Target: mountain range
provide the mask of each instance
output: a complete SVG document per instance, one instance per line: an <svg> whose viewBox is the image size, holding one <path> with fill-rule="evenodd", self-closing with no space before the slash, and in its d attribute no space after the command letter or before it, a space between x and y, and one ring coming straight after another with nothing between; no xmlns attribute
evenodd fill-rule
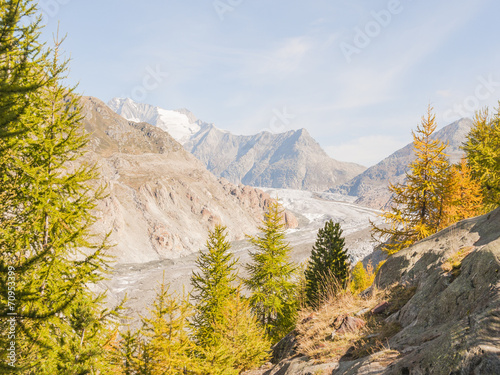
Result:
<svg viewBox="0 0 500 375"><path fill-rule="evenodd" d="M252 186L323 191L348 181L363 172L365 168L357 164L337 161L329 157L326 153L305 129L293 130L282 133L261 132L254 135L236 135L218 128L214 125L200 121L191 113L185 109L172 111L149 105L137 103L129 99L114 98L108 104L114 111L129 120L148 122L168 132L205 165L209 171L235 184L241 183Z"/></svg>
<svg viewBox="0 0 500 375"><path fill-rule="evenodd" d="M145 104L137 103L129 99L114 98L108 104L113 110L132 121L146 121L168 132L182 144L184 148L198 158L215 176L223 177L232 183L263 187L296 189L314 191L327 191L357 197L355 203L377 209L387 207L391 197L388 187L389 183L400 183L404 181L409 164L415 159L412 142L368 169L354 163L339 162L329 157L320 146L309 134L306 129L293 130L282 133L261 132L254 135L237 135L218 129L215 125L198 120L192 113L185 109L171 111ZM460 148L472 126L472 119L463 118L440 129L433 134L433 139L439 139L448 145L446 151L452 163L458 162L463 155Z"/></svg>
<svg viewBox="0 0 500 375"><path fill-rule="evenodd" d="M89 151L86 157L88 162L97 164L101 176L98 184L107 186L107 197L100 202L95 213L99 219L95 228L97 233L111 233L111 242L115 245L110 252L118 263L141 263L176 258L194 253L204 247L208 231L218 223L228 226L228 239L232 241L244 238L245 234L255 234L272 197L258 189L241 185L237 186L224 179L217 178L200 162L167 133L159 128L146 123L128 121L114 112L105 104L96 98L84 97L82 101L84 119L83 126L90 135ZM297 225L295 218L287 212L285 220L290 228Z"/></svg>

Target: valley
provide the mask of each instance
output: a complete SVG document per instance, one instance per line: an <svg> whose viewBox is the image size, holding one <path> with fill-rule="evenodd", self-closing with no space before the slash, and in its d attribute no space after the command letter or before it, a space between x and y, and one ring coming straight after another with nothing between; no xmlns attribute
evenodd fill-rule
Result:
<svg viewBox="0 0 500 375"><path fill-rule="evenodd" d="M500 132L499 79L494 35L497 24L493 2L446 5L352 2L149 2L75 2L59 0L7 0L0 5L0 300L0 374L32 375L101 374L118 375L239 375L500 374Z"/></svg>
<svg viewBox="0 0 500 375"><path fill-rule="evenodd" d="M245 276L244 266L249 260L249 253L252 249L244 235L257 235L257 228L271 199L279 199L289 219L287 237L292 249L292 260L299 265L307 262L319 228L330 219L341 224L352 267L358 261L375 266L385 257L371 237L370 220L380 226L380 209L386 206L390 198L387 182L403 182L407 166L414 157L411 143L368 169L348 163L340 163L328 157L315 140L303 129L278 134L262 133L251 136L237 136L197 119L189 110L167 110L127 99L114 98L107 104L116 114L99 101L89 107L94 114L86 119L87 129L104 130L104 134L94 132L96 158L105 161L103 179L113 186L112 203L100 208L109 225L103 228L113 228L117 245L114 269L110 279L101 285L102 290L109 290L108 303L114 306L126 296L129 315L136 319L153 300L158 283L163 279L170 287L170 291L181 294L190 292L190 280L199 252L203 250L209 229L216 223L227 225L233 253L238 259L239 275ZM463 155L460 146L471 126L471 119L462 119L439 130L433 137L448 143L448 154L455 163ZM112 124L120 123L121 131ZM109 145L118 143L110 152ZM133 136L122 136L133 131ZM125 183L125 188L116 189ZM120 209L109 209L117 205Z"/></svg>
<svg viewBox="0 0 500 375"><path fill-rule="evenodd" d="M305 191L281 189L264 189L270 196L279 199L285 209L295 215L299 224L297 228L287 230L287 239L293 249L291 254L294 262L300 264L306 262L316 238L317 230L324 225L324 222L331 219L341 223L352 265L368 256L372 257L375 244L371 241L369 220L379 223L378 210L364 207L353 203L354 198L331 193L317 193ZM108 297L110 306L116 304L126 295L128 299L127 306L130 315L137 319L137 314L145 313L145 307L151 303L155 295L155 289L164 276L164 281L170 285L170 290L181 294L190 291L190 278L193 271L198 253L194 252L185 256L169 259L137 263L121 263L116 265L109 281L102 284L103 289L109 289ZM232 241L232 252L238 258L240 277L245 274L242 265L249 261L249 253L251 247L246 240ZM377 262L384 256L378 251L373 261Z"/></svg>

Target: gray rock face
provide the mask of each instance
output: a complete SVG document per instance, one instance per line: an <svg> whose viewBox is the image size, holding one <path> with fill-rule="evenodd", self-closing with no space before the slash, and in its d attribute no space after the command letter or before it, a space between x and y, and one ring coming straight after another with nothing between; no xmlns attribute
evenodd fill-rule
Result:
<svg viewBox="0 0 500 375"><path fill-rule="evenodd" d="M250 136L235 135L219 130L215 126L207 124L183 146L205 164L215 175L223 177L232 182L254 186L295 189L315 191L323 191L347 181L366 169L354 163L339 162L329 157L320 146L309 134L305 129L276 134L265 132Z"/></svg>
<svg viewBox="0 0 500 375"><path fill-rule="evenodd" d="M306 357L292 357L282 361L269 370L264 369L259 373L270 375L312 374L321 369L337 375L386 374L434 374L438 375L461 374L500 374L500 208L488 214L462 221L401 251L390 257L377 273L375 284L378 288L384 288L397 284L402 284L416 288L415 295L400 309L385 320L400 324L401 330L389 339L385 346L390 348L356 360L342 360L319 364ZM464 256L455 267L455 272L448 271L447 263L452 259L457 262L457 253L465 251Z"/></svg>
<svg viewBox="0 0 500 375"><path fill-rule="evenodd" d="M83 126L91 134L90 151L86 156L90 161L98 164L101 175L100 183L107 184L108 197L101 202L97 208L98 221L95 228L98 233L112 232L111 241L117 245L112 250L116 263L141 263L176 258L197 252L204 246L208 231L217 223L228 225L229 240L243 239L245 234L255 234L271 197L258 189L234 185L216 178L192 155L164 131L149 124L129 122L115 113L96 98L83 98L84 114Z"/></svg>
<svg viewBox="0 0 500 375"><path fill-rule="evenodd" d="M377 286L384 287L396 282L401 282L418 287L416 293L396 316L403 329L390 340L390 346L399 352L409 352L393 365L393 372L397 373L405 368L411 369L412 373L455 374L500 374L500 208L489 214L460 222L390 257L380 270L375 282ZM441 265L464 248L471 252L461 261L458 276L444 270Z"/></svg>
<svg viewBox="0 0 500 375"><path fill-rule="evenodd" d="M263 132L250 136L235 135L217 128L212 124L205 123L197 119L192 113L185 109L170 111L146 104L136 103L129 99L114 98L108 104L115 112L132 121L143 121L159 127L168 132L203 163L216 176L225 178L232 183L275 188L286 188L317 191L323 191L348 181L366 169L355 163L339 162L329 157L315 140L303 129L276 134Z"/></svg>
<svg viewBox="0 0 500 375"><path fill-rule="evenodd" d="M374 208L384 208L390 199L390 194L387 187L389 183L402 183L405 178L405 174L408 170L408 166L415 158L413 151L413 142L403 148L397 151L377 164L369 168L362 173L346 183L339 187L333 188L332 191L358 197L356 203ZM438 131L433 135L433 139L439 139L448 145L446 152L449 156L450 161L454 163L458 162L464 154L460 147L466 139L466 136L472 126L472 119L464 118L446 126Z"/></svg>

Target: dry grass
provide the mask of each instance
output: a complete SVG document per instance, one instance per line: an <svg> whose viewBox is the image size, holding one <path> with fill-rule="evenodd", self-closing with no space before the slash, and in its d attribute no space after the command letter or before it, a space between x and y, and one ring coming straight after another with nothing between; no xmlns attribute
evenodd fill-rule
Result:
<svg viewBox="0 0 500 375"><path fill-rule="evenodd" d="M297 327L297 352L308 356L312 359L321 362L332 360L360 358L381 351L391 353L391 357L395 355L388 346L388 339L401 330L399 323L385 323L385 317L399 310L414 294L416 288L407 288L400 286L395 286L385 291L373 290L367 296L354 295L348 290L337 293L333 293L327 296L319 309L303 308L300 312ZM347 316L357 316L365 321L366 325L356 332L331 335L336 331L339 318ZM382 301L389 301L389 307L382 315L373 315L369 312ZM359 313L366 308L366 313Z"/></svg>
<svg viewBox="0 0 500 375"><path fill-rule="evenodd" d="M400 354L398 351L385 348L373 355L372 360L376 361L380 364L384 366L387 366L393 362L398 358Z"/></svg>
<svg viewBox="0 0 500 375"><path fill-rule="evenodd" d="M456 253L445 261L441 266L443 271L451 273L452 277L455 278L460 274L461 266L463 259L468 256L472 252L476 249L472 246L462 248Z"/></svg>

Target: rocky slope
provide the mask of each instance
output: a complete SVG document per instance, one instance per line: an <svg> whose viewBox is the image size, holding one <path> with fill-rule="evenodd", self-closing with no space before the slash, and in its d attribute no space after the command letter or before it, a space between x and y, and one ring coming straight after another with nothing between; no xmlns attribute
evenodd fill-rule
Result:
<svg viewBox="0 0 500 375"><path fill-rule="evenodd" d="M91 135L90 150L87 157L98 165L101 173L101 183L107 184L108 197L101 202L97 209L98 222L95 229L100 233L111 232L111 241L117 245L111 250L118 263L141 263L180 257L196 252L204 246L208 230L218 223L228 225L229 240L242 239L246 233L254 234L271 199L269 195L258 189L234 185L224 180L218 180L193 156L183 149L181 145L161 129L145 123L128 122L96 98L82 98L85 117L82 124ZM294 218L289 214L289 225L294 226Z"/></svg>
<svg viewBox="0 0 500 375"><path fill-rule="evenodd" d="M315 191L323 191L348 181L366 169L354 163L339 162L329 157L315 140L303 129L276 134L264 132L249 136L235 135L217 128L212 124L205 123L198 120L187 110L170 111L144 104L135 103L129 99L116 98L107 103L111 108L129 120L148 122L167 131L183 145L190 152L203 162L208 169L217 176L223 177L233 183L264 187L300 189Z"/></svg>
<svg viewBox="0 0 500 375"><path fill-rule="evenodd" d="M257 374L279 375L320 373L327 374L417 374L465 374L500 374L500 208L488 214L462 221L390 257L377 274L375 284L378 289L398 287L413 291L401 305L385 303L368 312L360 311L352 321L366 320L366 325L375 314L382 317L384 323L398 328L385 337L382 347L378 342L378 350L372 354L366 354L353 358L354 347L347 349L339 361L314 361L298 352L269 369L253 372ZM382 332L375 332L357 342L369 342L370 337L375 341ZM337 328L337 336L342 335ZM361 331L360 336L368 334ZM352 332L360 328L353 328Z"/></svg>
<svg viewBox="0 0 500 375"><path fill-rule="evenodd" d="M266 189L265 191L273 198L278 197L283 206L286 210L285 219L292 228L298 223L297 228L286 230L286 240L291 246L291 259L296 265L307 261L317 236L318 229L323 227L325 222L330 219L341 223L349 256L353 263L364 258L373 251L374 244L369 233L370 221L380 224L379 211L351 204L349 197L328 193L316 193L300 190ZM199 255L196 253L179 258L135 264L129 263L116 265L113 271L112 278L104 284L103 290L108 290L108 298L111 306L118 304L126 294L128 301L127 306L130 310L126 313L134 316L147 313L146 307L151 304L155 296L155 291L158 281L163 279L169 286L171 292L183 293L191 290L190 279L192 272L196 270L196 259ZM236 267L240 276L245 277L246 271L244 265L252 262L249 253L256 249L245 239L231 242L231 251L238 260ZM254 191L255 189L247 186L241 188L222 180L224 190L231 195L240 196L240 191ZM241 204L245 206L252 203L250 199L242 199ZM243 198L248 194L244 193Z"/></svg>
<svg viewBox="0 0 500 375"><path fill-rule="evenodd" d="M414 160L413 142L404 147L341 186L332 189L332 191L358 197L356 203L375 208L381 208L385 206L390 199L390 194L387 188L389 182L394 183L402 183L405 178L409 163ZM442 128L433 135L433 139L439 139L448 145L446 152L449 156L451 162L458 162L463 155L460 147L465 140L468 133L472 125L472 120L464 118Z"/></svg>

